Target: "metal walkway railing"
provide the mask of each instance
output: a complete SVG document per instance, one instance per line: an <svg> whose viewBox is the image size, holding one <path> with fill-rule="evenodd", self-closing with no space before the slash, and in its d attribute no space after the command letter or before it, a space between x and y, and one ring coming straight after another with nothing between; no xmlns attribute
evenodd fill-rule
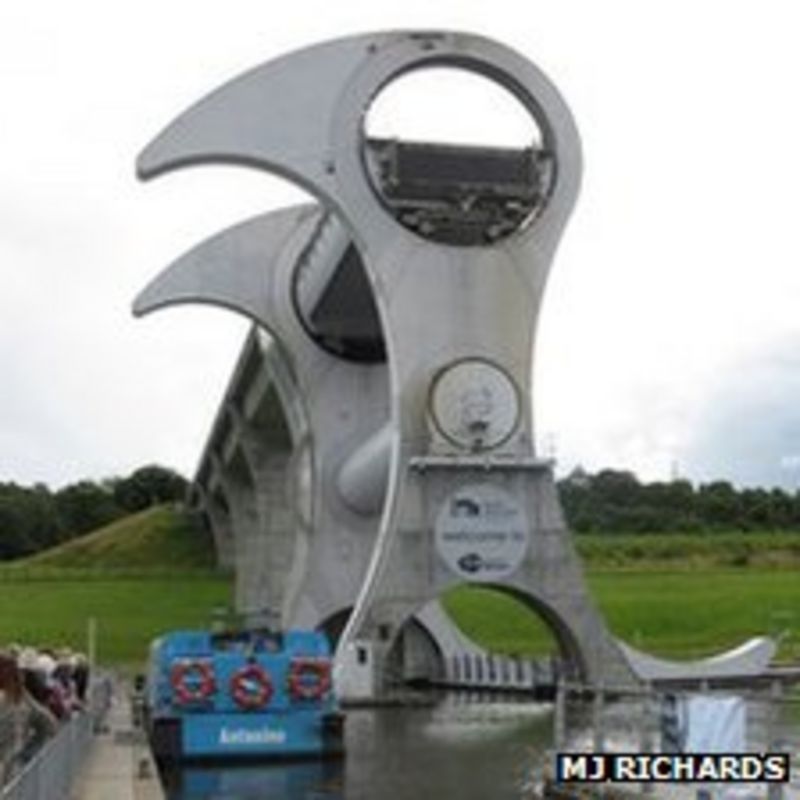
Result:
<svg viewBox="0 0 800 800"><path fill-rule="evenodd" d="M112 690L112 680L106 676L95 680L92 685L88 710L75 716L60 727L55 736L46 743L0 791L0 800L68 800L72 786L90 749L92 739L96 726L100 724L109 707Z"/></svg>

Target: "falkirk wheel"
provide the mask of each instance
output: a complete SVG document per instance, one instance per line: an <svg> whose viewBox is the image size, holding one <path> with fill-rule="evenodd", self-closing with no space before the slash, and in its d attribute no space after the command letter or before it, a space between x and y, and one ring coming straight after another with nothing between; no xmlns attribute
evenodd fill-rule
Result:
<svg viewBox="0 0 800 800"><path fill-rule="evenodd" d="M337 645L337 676L343 694L367 699L385 692L391 650L413 619L451 586L474 582L508 592L534 609L550 627L574 678L617 686L638 680L622 648L611 636L591 601L557 495L550 461L536 455L531 397L535 330L549 267L578 192L581 170L580 141L570 112L554 86L532 63L501 44L472 34L425 31L358 35L303 49L255 68L218 89L181 114L139 155L138 174L145 179L182 167L210 163L240 164L285 176L310 192L318 203L275 211L222 232L179 259L146 288L134 303L137 315L176 303L205 302L240 311L273 337L267 350L275 400L284 417L277 427L271 414L250 415L245 398L226 409L244 454L236 465L219 464L226 519L237 540L260 542L236 555L238 605L253 597L279 614L282 625L322 626L337 614L347 621ZM366 135L363 119L374 98L392 81L412 70L451 66L487 77L514 95L534 120L540 139L520 149L381 139Z"/></svg>

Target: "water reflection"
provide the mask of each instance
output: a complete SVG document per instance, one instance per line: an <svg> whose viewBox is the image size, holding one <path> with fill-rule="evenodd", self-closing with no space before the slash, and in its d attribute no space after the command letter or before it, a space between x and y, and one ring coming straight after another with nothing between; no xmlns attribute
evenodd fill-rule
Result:
<svg viewBox="0 0 800 800"><path fill-rule="evenodd" d="M168 776L167 796L171 800L250 800L258 797L273 800L415 800L434 797L438 800L520 800L533 762L551 743L552 716L550 707L531 702L500 701L455 694L440 700L432 707L352 710L347 715L347 756L345 760L241 767L209 768L190 767Z"/></svg>

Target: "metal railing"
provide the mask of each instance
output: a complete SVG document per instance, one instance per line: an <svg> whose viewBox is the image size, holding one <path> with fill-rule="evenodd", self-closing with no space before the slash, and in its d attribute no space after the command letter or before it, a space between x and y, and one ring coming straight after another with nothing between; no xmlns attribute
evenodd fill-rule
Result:
<svg viewBox="0 0 800 800"><path fill-rule="evenodd" d="M83 765L90 748L94 732L101 723L110 705L113 686L110 676L101 676L92 682L88 707L84 713L77 714L61 726L53 738L46 742L42 747L0 791L0 800L68 800L71 789Z"/></svg>

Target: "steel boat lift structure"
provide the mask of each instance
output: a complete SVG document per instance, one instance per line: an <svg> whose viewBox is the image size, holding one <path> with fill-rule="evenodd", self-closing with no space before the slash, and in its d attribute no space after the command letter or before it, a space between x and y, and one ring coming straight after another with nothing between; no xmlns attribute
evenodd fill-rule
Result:
<svg viewBox="0 0 800 800"><path fill-rule="evenodd" d="M187 166L211 163L239 164L285 176L310 192L319 202L264 214L213 236L170 266L138 296L134 308L137 315L180 303L207 303L233 309L255 321L198 472L196 494L210 522L221 559L235 566L239 609L271 609L283 627L324 627L338 634L339 689L347 698L376 699L386 692L393 654L413 626L443 653L470 647L435 602L442 592L462 582L480 583L506 591L530 605L551 627L572 678L613 687L645 681L654 662L615 641L588 596L581 567L557 497L551 462L536 455L531 396L536 323L552 258L576 198L582 169L579 139L571 114L554 86L534 65L511 49L479 36L455 32L401 31L343 38L289 54L235 78L180 115L142 152L136 168L144 180ZM373 139L364 133L364 116L374 98L392 80L414 69L453 66L489 77L514 95L531 115L540 136L525 149L504 149ZM763 642L725 660L730 669L763 670L774 649Z"/></svg>

